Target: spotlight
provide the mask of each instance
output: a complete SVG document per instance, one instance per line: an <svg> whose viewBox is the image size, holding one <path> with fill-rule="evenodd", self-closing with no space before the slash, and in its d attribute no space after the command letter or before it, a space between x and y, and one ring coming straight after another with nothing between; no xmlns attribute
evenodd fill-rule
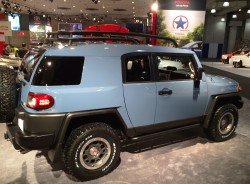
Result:
<svg viewBox="0 0 250 184"><path fill-rule="evenodd" d="M216 9L212 8L214 9L211 9L211 13L216 13Z"/></svg>
<svg viewBox="0 0 250 184"><path fill-rule="evenodd" d="M229 6L229 2L227 1L223 3L224 8L225 7L228 7Z"/></svg>

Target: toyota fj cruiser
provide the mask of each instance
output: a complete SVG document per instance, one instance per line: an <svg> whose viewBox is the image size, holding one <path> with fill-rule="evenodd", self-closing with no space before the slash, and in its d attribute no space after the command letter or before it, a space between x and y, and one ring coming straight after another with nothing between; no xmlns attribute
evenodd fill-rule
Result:
<svg viewBox="0 0 250 184"><path fill-rule="evenodd" d="M7 127L5 138L11 141L16 150L42 150L47 149L49 157L52 162L57 162L61 154L66 168L72 175L81 180L88 180L97 178L109 173L115 168L120 156L121 147L129 143L152 138L196 125L201 126L209 137L215 141L224 141L232 137L238 124L238 110L244 105L238 92L242 89L237 82L228 78L219 76L213 76L205 73L198 58L193 51L175 48L138 44L129 44L136 40L130 38L133 34L124 35L112 33L103 37L100 32L97 36L83 32L64 32L51 33L47 44L36 49L34 48L27 53L19 69L20 74L15 84L15 72L6 67L0 67L1 107L0 114L0 122L6 123ZM173 45L177 45L173 40L167 39ZM106 44L107 39L113 41ZM16 85L18 90L16 94Z"/></svg>

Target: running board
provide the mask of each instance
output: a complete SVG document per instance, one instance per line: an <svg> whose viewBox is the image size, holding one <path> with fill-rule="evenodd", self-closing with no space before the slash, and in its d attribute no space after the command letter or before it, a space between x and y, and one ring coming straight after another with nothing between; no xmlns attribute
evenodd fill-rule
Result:
<svg viewBox="0 0 250 184"><path fill-rule="evenodd" d="M185 130L190 129L197 127L200 127L201 126L200 123L195 124L191 125L178 128L167 130L163 131L150 134L139 136L138 137L128 138L128 139L123 141L122 143L122 147L125 146L132 144L133 144L143 141L150 140L156 138L162 137L167 135L167 134L176 132Z"/></svg>

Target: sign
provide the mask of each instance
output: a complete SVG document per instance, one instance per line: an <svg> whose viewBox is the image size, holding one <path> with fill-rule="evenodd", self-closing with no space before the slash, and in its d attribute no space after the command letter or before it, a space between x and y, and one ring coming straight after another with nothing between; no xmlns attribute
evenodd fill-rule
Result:
<svg viewBox="0 0 250 184"><path fill-rule="evenodd" d="M44 17L41 15L30 15L29 18L29 22L30 38L32 42L43 42L46 37L46 33L52 31L51 24L51 18L49 17Z"/></svg>
<svg viewBox="0 0 250 184"><path fill-rule="evenodd" d="M4 35L7 36L12 36L11 26L11 22L7 21L1 21L0 28L0 32L4 32Z"/></svg>
<svg viewBox="0 0 250 184"><path fill-rule="evenodd" d="M159 9L157 12L157 25L156 29L157 35L170 37L177 40L179 46L182 46L190 42L195 41L202 41L203 37L205 16L206 0L158 0Z"/></svg>
<svg viewBox="0 0 250 184"><path fill-rule="evenodd" d="M158 4L159 10L190 10L205 11L206 7L206 0L158 0Z"/></svg>
<svg viewBox="0 0 250 184"><path fill-rule="evenodd" d="M26 33L22 31L18 31L17 34L19 36L26 36Z"/></svg>

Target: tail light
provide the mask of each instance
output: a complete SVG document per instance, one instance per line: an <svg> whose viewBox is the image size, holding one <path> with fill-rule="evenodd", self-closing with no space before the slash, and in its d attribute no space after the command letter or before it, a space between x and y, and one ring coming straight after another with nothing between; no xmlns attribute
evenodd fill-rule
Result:
<svg viewBox="0 0 250 184"><path fill-rule="evenodd" d="M54 105L54 101L53 97L47 94L45 94L29 92L28 97L27 107L38 110L47 109L53 106Z"/></svg>

